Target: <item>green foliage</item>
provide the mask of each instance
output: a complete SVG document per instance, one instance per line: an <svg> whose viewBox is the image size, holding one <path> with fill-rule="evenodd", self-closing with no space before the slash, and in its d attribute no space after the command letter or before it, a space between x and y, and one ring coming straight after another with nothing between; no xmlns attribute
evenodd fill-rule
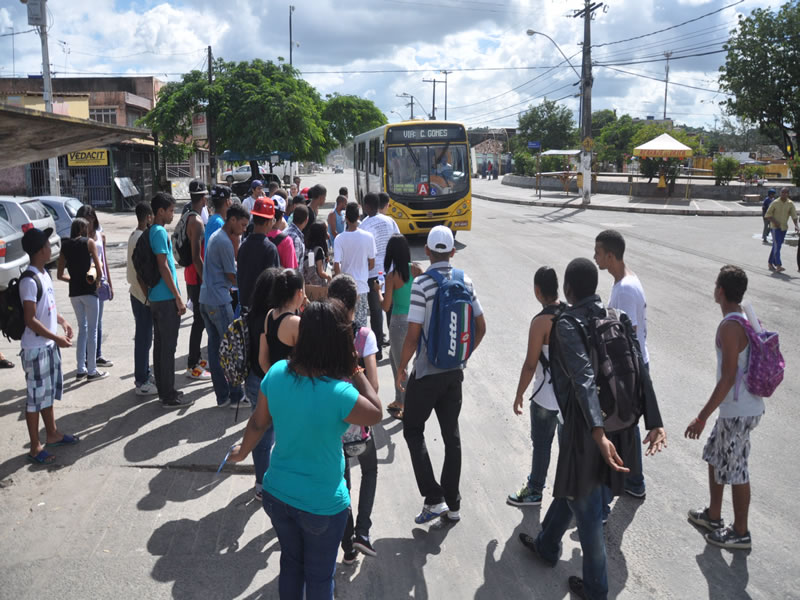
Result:
<svg viewBox="0 0 800 600"><path fill-rule="evenodd" d="M639 171L641 175L650 178L657 176L664 162L660 159L646 158L644 159L640 159L639 163L640 163Z"/></svg>
<svg viewBox="0 0 800 600"><path fill-rule="evenodd" d="M617 120L617 117L615 111L608 109L604 109L597 111L592 112L592 126L591 130L593 138L598 138L602 130Z"/></svg>
<svg viewBox="0 0 800 600"><path fill-rule="evenodd" d="M715 185L727 185L738 173L740 166L738 160L730 156L722 156L713 161L712 165L712 169L715 179Z"/></svg>
<svg viewBox="0 0 800 600"><path fill-rule="evenodd" d="M605 125L596 140L597 159L601 162L610 162L616 164L617 168L621 170L625 157L632 155L633 145L632 140L637 131L642 127L642 123L635 124L629 115L623 115L619 118Z"/></svg>
<svg viewBox="0 0 800 600"><path fill-rule="evenodd" d="M325 107L322 114L323 118L328 124L328 133L339 145L344 146L356 135L373 129L388 122L386 117L371 100L365 99L352 95L344 95L334 94L325 101Z"/></svg>
<svg viewBox="0 0 800 600"><path fill-rule="evenodd" d="M800 158L792 158L787 160L787 164L791 170L792 175L792 179L793 185L800 187Z"/></svg>
<svg viewBox="0 0 800 600"><path fill-rule="evenodd" d="M720 70L720 87L733 95L724 104L728 113L750 122L758 124L762 133L770 137L782 150L787 157L795 155L790 134L800 128L800 104L797 100L797 83L800 79L800 64L797 41L800 37L800 4L795 0L781 6L777 13L767 9L755 9L748 18L740 18L737 29L733 31L730 40L724 47L728 51L725 64Z"/></svg>
<svg viewBox="0 0 800 600"><path fill-rule="evenodd" d="M535 170L536 159L527 152L521 151L513 154L514 168L514 173L518 175L525 175L529 176L533 174Z"/></svg>
<svg viewBox="0 0 800 600"><path fill-rule="evenodd" d="M746 165L741 168L741 173L747 182L755 179L757 178L760 179L764 178L766 171L765 167L760 165Z"/></svg>
<svg viewBox="0 0 800 600"><path fill-rule="evenodd" d="M519 126L516 138L523 144L533 140L540 141L543 150L552 149L567 149L578 141L573 120L572 113L568 108L553 101L546 100L540 104L532 107L519 117Z"/></svg>
<svg viewBox="0 0 800 600"><path fill-rule="evenodd" d="M550 172L567 170L569 166L569 158L566 156L550 155L541 157L541 172Z"/></svg>

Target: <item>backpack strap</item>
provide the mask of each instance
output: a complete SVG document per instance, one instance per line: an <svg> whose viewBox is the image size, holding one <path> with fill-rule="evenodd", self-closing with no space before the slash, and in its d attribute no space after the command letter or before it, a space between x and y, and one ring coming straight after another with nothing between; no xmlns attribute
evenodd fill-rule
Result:
<svg viewBox="0 0 800 600"><path fill-rule="evenodd" d="M282 232L276 236L272 238L269 238L276 247L278 247L288 236L289 235L284 232Z"/></svg>
<svg viewBox="0 0 800 600"><path fill-rule="evenodd" d="M43 293L43 289L42 284L36 273L30 270L31 269L26 269L22 274L21 272L19 279L19 283L26 278L31 278L35 281L37 289L37 304L41 300Z"/></svg>
<svg viewBox="0 0 800 600"><path fill-rule="evenodd" d="M723 318L718 327L715 339L716 346L720 348L719 330L725 321L733 321L739 323L743 328L748 339L748 344L750 347L750 351L752 352L751 336L752 326L746 318L738 314L730 313ZM746 372L738 367L738 355L737 358L737 371L734 386L734 402L738 402L740 386Z"/></svg>

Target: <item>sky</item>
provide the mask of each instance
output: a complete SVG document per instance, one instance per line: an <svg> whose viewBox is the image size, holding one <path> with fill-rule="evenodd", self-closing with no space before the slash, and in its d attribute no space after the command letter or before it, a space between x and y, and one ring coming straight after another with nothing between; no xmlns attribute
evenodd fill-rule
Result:
<svg viewBox="0 0 800 600"><path fill-rule="evenodd" d="M415 96L415 116L431 115L433 86L422 79L447 79L447 117L470 126L516 127L520 112L547 99L560 101L578 116L579 78L561 55L562 51L580 73L583 20L572 15L584 5L580 0L291 0L295 8L292 14L293 64L321 94L352 94L373 100L392 122L410 117L405 93ZM189 70L206 68L207 46L211 44L214 56L235 60L289 60L289 4L275 1L229 0L49 0L49 54L54 78L95 74L146 74L173 81ZM717 75L726 55L720 50L740 16L771 5L757 0L612 0L596 10L592 24L593 110L610 109L635 117L664 116L664 52L672 51L666 116L686 125L713 128L725 113L718 103L727 97L718 91ZM38 35L29 29L25 5L9 0L0 11L0 76L41 74L41 47ZM443 119L445 111L445 84L436 84L436 114ZM539 35L527 36L528 28L547 35Z"/></svg>

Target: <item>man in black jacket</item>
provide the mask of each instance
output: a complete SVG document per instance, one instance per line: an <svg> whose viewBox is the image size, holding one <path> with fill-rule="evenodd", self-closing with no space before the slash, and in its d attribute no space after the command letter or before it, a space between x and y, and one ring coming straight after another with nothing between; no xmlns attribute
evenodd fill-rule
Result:
<svg viewBox="0 0 800 600"><path fill-rule="evenodd" d="M634 426L607 436L590 354L576 323L563 317L555 322L554 333L558 356L550 355L555 391L564 420L554 487L554 498L542 523L542 530L535 539L525 533L519 535L522 543L548 564L555 566L559 559L561 539L575 516L583 556L583 578L569 577L569 589L580 598L606 599L608 591L606 556L602 520L602 487L607 484L616 496L623 491L626 474L635 468L638 457L635 446ZM606 310L596 292L599 271L589 259L574 259L567 267L564 279L564 292L570 306L565 312L575 318L585 328L590 320L606 316ZM651 380L642 360L629 319L623 313L621 320L626 326L636 349L642 386L642 409L648 434L644 441L649 444L647 456L660 451L666 444L666 437Z"/></svg>

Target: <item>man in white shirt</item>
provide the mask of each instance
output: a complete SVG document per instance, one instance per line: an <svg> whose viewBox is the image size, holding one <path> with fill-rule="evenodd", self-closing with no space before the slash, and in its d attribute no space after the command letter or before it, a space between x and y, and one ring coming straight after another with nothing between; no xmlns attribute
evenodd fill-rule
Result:
<svg viewBox="0 0 800 600"><path fill-rule="evenodd" d="M242 201L242 205L248 210L248 213L251 213L256 200L261 197L265 195L263 189L263 182L259 180L254 180L251 184L251 194Z"/></svg>
<svg viewBox="0 0 800 600"><path fill-rule="evenodd" d="M370 271L375 267L376 249L375 240L372 234L359 228L359 205L355 202L349 202L345 210L346 230L337 237L337 243L334 249L334 274L346 273L355 279L358 292L358 301L356 306L355 321L359 327L368 327L370 312L368 301L368 281Z"/></svg>
<svg viewBox="0 0 800 600"><path fill-rule="evenodd" d="M382 360L382 349L384 345L383 322L379 288L382 282L386 247L391 236L396 233L400 233L396 222L390 217L385 214L389 201L388 194L367 193L363 200L367 216L362 222L359 228L372 234L375 240L376 254L375 265L370 270L368 280L368 299L370 314L370 326L377 339L379 348L377 360Z"/></svg>

